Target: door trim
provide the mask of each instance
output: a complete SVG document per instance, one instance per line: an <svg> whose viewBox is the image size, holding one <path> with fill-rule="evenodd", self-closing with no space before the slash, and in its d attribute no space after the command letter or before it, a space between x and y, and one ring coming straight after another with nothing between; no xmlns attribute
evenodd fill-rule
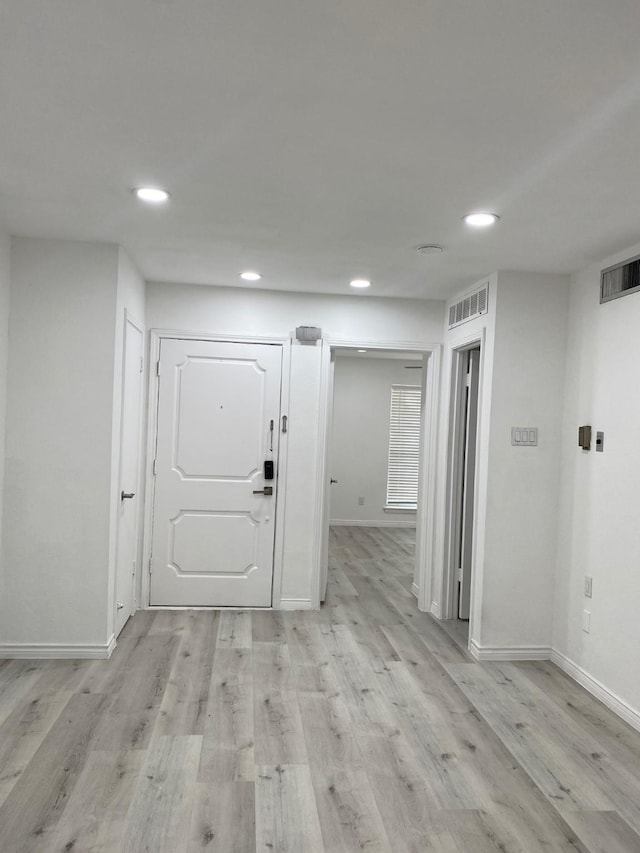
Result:
<svg viewBox="0 0 640 853"><path fill-rule="evenodd" d="M456 599L454 585L457 581L456 550L457 516L456 506L460 499L462 454L457 451L462 434L459 409L460 386L462 381L462 356L466 351L480 347L480 357L478 387L478 409L477 418L474 503L469 632L469 642L475 635L475 605L480 596L480 577L477 569L478 493L481 437L483 429L482 410L484 368L486 349L485 328L466 336L457 338L450 350L449 379L449 404L445 410L446 421L443 426L446 438L446 479L443 491L445 502L442 585L439 591L441 606L438 613L434 613L439 619L446 620L457 618L455 607Z"/></svg>
<svg viewBox="0 0 640 853"><path fill-rule="evenodd" d="M290 337L275 337L255 335L232 335L220 333L159 329L151 329L149 336L146 455L145 468L145 501L142 560L139 601L142 609L160 610L171 609L193 609L168 607L150 604L150 566L155 494L155 478L153 472L158 426L158 408L159 386L156 365L160 357L160 348L162 339L195 340L247 344L270 344L282 347L282 365L280 405L281 417L289 412L291 343ZM286 483L288 433L280 432L278 481L281 485L276 492L274 550L271 609L280 609L282 582L286 488L281 486Z"/></svg>
<svg viewBox="0 0 640 853"><path fill-rule="evenodd" d="M312 594L311 609L320 609L320 587L322 575L322 542L324 531L324 509L325 490L329 488L327 477L322 475L327 465L329 429L328 416L329 369L331 350L336 347L358 349L358 348L420 353L427 357L425 374L426 390L421 430L424 438L421 449L419 495L419 512L416 517L416 576L418 591L418 606L421 611L429 611L431 604L431 585L434 574L434 537L436 505L436 478L438 415L438 403L440 395L440 369L442 345L420 341L412 342L357 340L326 337L322 340L322 355L320 397L320 417L316 469L319 473L317 482L314 515L314 563L312 568L311 589Z"/></svg>

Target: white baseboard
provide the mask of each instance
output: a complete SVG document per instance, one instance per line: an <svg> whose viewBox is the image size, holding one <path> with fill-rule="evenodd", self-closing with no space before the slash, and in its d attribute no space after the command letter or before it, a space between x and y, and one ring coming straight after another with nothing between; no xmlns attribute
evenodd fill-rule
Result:
<svg viewBox="0 0 640 853"><path fill-rule="evenodd" d="M411 589L412 594L417 598L419 598L419 590L417 584L414 582L412 582Z"/></svg>
<svg viewBox="0 0 640 853"><path fill-rule="evenodd" d="M530 660L550 660L552 652L551 647L545 646L480 646L475 640L471 640L469 647L470 652L475 659L479 661L507 661Z"/></svg>
<svg viewBox="0 0 640 853"><path fill-rule="evenodd" d="M640 712L631 706L590 675L580 666L555 649L551 653L551 661L594 696L635 729L640 731Z"/></svg>
<svg viewBox="0 0 640 853"><path fill-rule="evenodd" d="M369 527L387 527L416 528L416 520L396 520L392 519L374 520L358 520L336 519L329 522L330 526L346 526Z"/></svg>
<svg viewBox="0 0 640 853"><path fill-rule="evenodd" d="M291 598L281 598L280 605L280 610L309 610L313 609L311 599Z"/></svg>
<svg viewBox="0 0 640 853"><path fill-rule="evenodd" d="M440 606L438 602L432 601L431 603L430 612L436 619L441 620L441 613Z"/></svg>
<svg viewBox="0 0 640 853"><path fill-rule="evenodd" d="M111 655L116 646L116 638L113 634L107 644L38 644L12 643L0 644L0 659L10 658L15 659L108 659Z"/></svg>

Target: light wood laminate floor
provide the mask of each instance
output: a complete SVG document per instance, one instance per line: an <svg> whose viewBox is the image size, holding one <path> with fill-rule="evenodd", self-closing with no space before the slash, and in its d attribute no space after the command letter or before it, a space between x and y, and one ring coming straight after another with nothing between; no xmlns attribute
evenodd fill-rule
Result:
<svg viewBox="0 0 640 853"><path fill-rule="evenodd" d="M476 664L430 616L418 612L411 590L413 530L340 527L332 530L330 582L327 601L320 612L142 611L129 621L110 661L0 661L0 851L168 853L356 853L488 853L492 851L587 851L601 853L640 852L640 736L549 663Z"/></svg>

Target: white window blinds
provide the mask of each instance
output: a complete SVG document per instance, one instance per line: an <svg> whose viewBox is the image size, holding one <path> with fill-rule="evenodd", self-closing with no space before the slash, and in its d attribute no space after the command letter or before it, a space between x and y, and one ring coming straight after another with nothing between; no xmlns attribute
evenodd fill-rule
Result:
<svg viewBox="0 0 640 853"><path fill-rule="evenodd" d="M391 385L391 396L387 490L386 504L390 508L417 509L421 408L421 386L399 385Z"/></svg>

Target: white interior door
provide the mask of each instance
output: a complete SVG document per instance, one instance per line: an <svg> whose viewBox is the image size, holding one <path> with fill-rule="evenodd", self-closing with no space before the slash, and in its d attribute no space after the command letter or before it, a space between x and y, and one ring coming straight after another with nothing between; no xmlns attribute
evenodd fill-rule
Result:
<svg viewBox="0 0 640 853"><path fill-rule="evenodd" d="M330 360L328 368L327 395L327 424L325 442L325 469L323 473L324 479L323 527L322 551L321 556L320 601L324 602L326 598L328 575L330 520L330 509L331 491L330 487L332 483L331 473L331 453L333 426L334 388L335 365L334 354L330 351Z"/></svg>
<svg viewBox="0 0 640 853"><path fill-rule="evenodd" d="M271 606L282 361L282 346L164 339L160 344L158 422L150 594L150 605L181 606L239 606L266 607ZM273 461L274 479L264 480L264 461Z"/></svg>
<svg viewBox="0 0 640 853"><path fill-rule="evenodd" d="M143 346L143 332L128 317L125 321L124 337L120 467L117 536L115 597L115 635L119 634L133 610L133 588L137 551L139 470L141 433Z"/></svg>
<svg viewBox="0 0 640 853"><path fill-rule="evenodd" d="M462 505L461 546L461 573L458 618L468 621L470 614L470 605L473 541L475 486L476 448L479 376L480 348L468 351L468 364L466 398L466 411Z"/></svg>

